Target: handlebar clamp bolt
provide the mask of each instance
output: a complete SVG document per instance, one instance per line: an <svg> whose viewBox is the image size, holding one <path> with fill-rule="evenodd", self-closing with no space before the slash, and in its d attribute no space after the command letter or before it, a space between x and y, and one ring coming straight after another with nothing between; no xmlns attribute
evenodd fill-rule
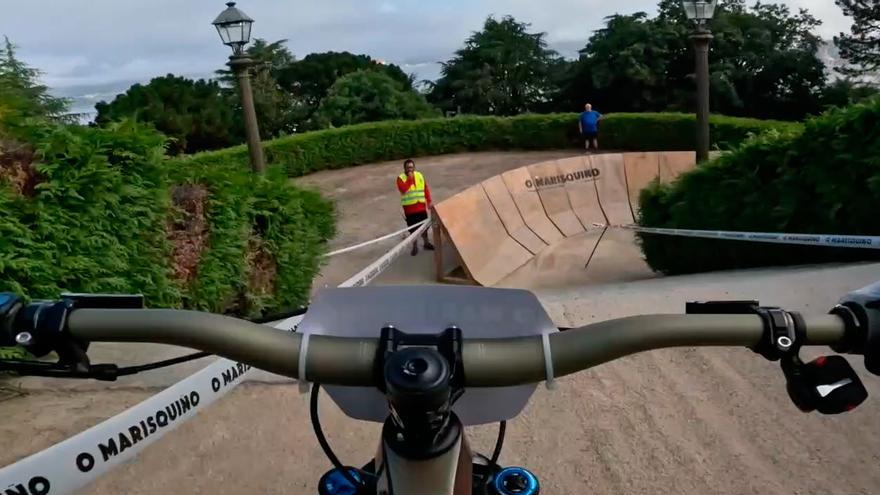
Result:
<svg viewBox="0 0 880 495"><path fill-rule="evenodd" d="M788 337L784 336L782 336L777 339L777 343L778 347L782 350L786 350L790 349L793 344L792 340Z"/></svg>

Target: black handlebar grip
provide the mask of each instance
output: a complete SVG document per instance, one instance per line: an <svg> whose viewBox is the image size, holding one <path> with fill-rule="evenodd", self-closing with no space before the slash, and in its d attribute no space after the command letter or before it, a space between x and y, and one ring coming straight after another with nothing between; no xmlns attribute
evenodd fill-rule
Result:
<svg viewBox="0 0 880 495"><path fill-rule="evenodd" d="M862 348L865 361L865 368L874 375L880 376L880 281L850 293L840 300L841 305L851 310L857 318L861 333L864 337L864 347Z"/></svg>

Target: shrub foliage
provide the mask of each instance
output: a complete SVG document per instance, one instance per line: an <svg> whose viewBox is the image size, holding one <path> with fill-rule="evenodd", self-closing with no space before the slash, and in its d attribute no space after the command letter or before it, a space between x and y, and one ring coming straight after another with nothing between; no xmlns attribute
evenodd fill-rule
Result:
<svg viewBox="0 0 880 495"><path fill-rule="evenodd" d="M143 293L151 307L178 307L250 315L305 303L327 238L333 234L332 207L315 193L290 186L284 170L275 167L264 177L253 176L247 167L187 164L163 158L164 136L128 120L105 128L43 124L30 127L26 146L33 147L33 164L38 182L29 196L8 179L9 163L0 159L0 256L0 291L13 291L34 298L54 298L64 291L83 292ZM199 258L195 279L183 283L174 274L168 231L175 213L169 191L180 184L197 184L209 190L206 202L207 243ZM257 236L277 267L269 295L249 296L247 252L249 240ZM9 140L0 148L0 158L6 157Z"/></svg>
<svg viewBox="0 0 880 495"><path fill-rule="evenodd" d="M880 202L880 97L865 103L831 111L805 123L805 127L771 131L748 141L736 150L686 174L670 185L655 185L642 191L640 224L651 227L828 234L880 235L880 225L877 221ZM795 246L660 236L640 234L644 254L652 268L667 273L684 273L743 267L868 259L880 259L880 253L874 250Z"/></svg>
<svg viewBox="0 0 880 495"><path fill-rule="evenodd" d="M292 178L321 170L342 168L380 161L410 157L472 151L522 149L528 150L553 149L581 146L577 133L577 114L530 114L514 117L485 117L469 116L408 121L389 121L363 124L288 136L265 142L264 147L268 162L285 167ZM694 116L682 114L649 114L609 114L600 124L600 145L607 149L632 150L680 150L693 149L695 131ZM753 134L772 128L797 128L798 124L716 116L711 121L714 144L722 149L734 146ZM246 168L249 153L244 145L223 150L196 154L185 159L187 163L223 165L233 163Z"/></svg>

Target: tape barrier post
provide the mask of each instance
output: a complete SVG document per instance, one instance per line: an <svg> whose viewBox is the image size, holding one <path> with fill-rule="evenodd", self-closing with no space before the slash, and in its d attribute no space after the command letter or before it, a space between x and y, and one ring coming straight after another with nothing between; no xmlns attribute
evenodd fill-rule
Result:
<svg viewBox="0 0 880 495"><path fill-rule="evenodd" d="M744 241L832 247L841 247L871 249L880 249L880 236L835 235L751 232L698 230L686 229L652 228L632 225L619 226L626 229L644 233L663 235Z"/></svg>
<svg viewBox="0 0 880 495"><path fill-rule="evenodd" d="M254 369L242 363L220 358L208 366L148 399L105 421L53 446L0 469L0 488L6 493L39 495L72 493L122 463L129 461L151 444L227 393L246 378ZM420 228L373 263L340 285L340 287L355 287L368 284L391 264L413 240L429 227L431 221L426 221ZM304 316L297 316L267 324L283 330L293 330Z"/></svg>

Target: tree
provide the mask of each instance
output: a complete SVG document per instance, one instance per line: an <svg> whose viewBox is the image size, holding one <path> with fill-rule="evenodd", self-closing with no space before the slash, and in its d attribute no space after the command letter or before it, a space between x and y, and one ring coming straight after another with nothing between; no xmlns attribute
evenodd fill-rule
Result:
<svg viewBox="0 0 880 495"><path fill-rule="evenodd" d="M46 86L39 83L40 71L30 67L16 57L16 46L5 36L4 48L0 48L0 104L6 117L0 116L0 118L8 118L12 113L21 118L34 117L47 118L52 120L69 122L75 120L77 115L68 114L69 100L53 97Z"/></svg>
<svg viewBox="0 0 880 495"><path fill-rule="evenodd" d="M827 86L822 96L822 103L823 107L843 107L866 101L876 95L880 94L880 89L874 86L863 84L850 78L842 78L834 81Z"/></svg>
<svg viewBox="0 0 880 495"><path fill-rule="evenodd" d="M241 135L233 132L233 111L217 82L201 80L195 81L169 74L163 77L154 78L147 85L135 84L123 94L119 95L110 103L100 102L96 105L97 115L95 119L96 124L103 125L126 118L149 123L170 138L169 153L173 154L194 152L225 147L242 141Z"/></svg>
<svg viewBox="0 0 880 495"><path fill-rule="evenodd" d="M836 4L841 7L845 15L852 18L853 22L850 34L840 33L834 40L840 51L841 56L848 61L849 65L841 69L841 73L857 76L875 74L880 70L880 4L875 0L835 0Z"/></svg>
<svg viewBox="0 0 880 495"><path fill-rule="evenodd" d="M812 31L820 22L802 10L793 15L786 6L758 3L747 9L744 0L725 0L719 6L710 25L714 38L710 46L711 105L713 112L767 118L798 119L821 110L821 96L826 83L826 68L818 56L820 40ZM559 106L591 100L607 111L693 110L695 87L693 46L690 39L693 29L678 0L660 0L658 17L650 18L643 13L625 16L617 15L606 18L606 26L591 37L563 84Z"/></svg>
<svg viewBox="0 0 880 495"><path fill-rule="evenodd" d="M566 105L573 101L577 106L564 108L569 111L582 106L586 101L595 101L606 111L648 111L665 109L670 103L667 93L670 84L668 67L674 56L674 33L642 12L631 15L614 15L606 18L606 26L596 32L580 52L581 56L569 73L569 80L563 83L562 94L566 96Z"/></svg>
<svg viewBox="0 0 880 495"><path fill-rule="evenodd" d="M439 116L439 112L429 104L421 94L409 89L385 73L373 70L360 70L344 76L336 81L329 90L327 95L322 101L316 113L316 119L321 122L339 126L375 121L400 119L402 120L435 117Z"/></svg>
<svg viewBox="0 0 880 495"><path fill-rule="evenodd" d="M255 64L251 68L252 73L261 72L268 72L272 77L277 79L283 70L296 61L295 57L284 45L289 40L283 39L270 43L261 38L256 38L252 44L245 50L245 54L253 60ZM219 81L230 86L235 84L235 75L231 69L221 69L214 72L218 75Z"/></svg>
<svg viewBox="0 0 880 495"><path fill-rule="evenodd" d="M278 85L296 100L302 112L302 121L309 119L327 95L331 87L342 77L357 71L371 70L383 73L401 85L404 90L413 90L414 78L395 65L381 63L366 55L357 55L347 52L311 53L301 60L291 63L278 72Z"/></svg>
<svg viewBox="0 0 880 495"><path fill-rule="evenodd" d="M270 43L258 37L244 52L255 62L249 69L254 102L261 138L266 139L296 132L304 112L293 97L279 85L279 77L295 60L294 55L284 46L287 40L283 39ZM230 103L235 108L234 118L235 134L244 135L244 123L237 83L234 73L229 69L216 70L219 81L223 84Z"/></svg>
<svg viewBox="0 0 880 495"><path fill-rule="evenodd" d="M718 17L711 26L715 35L711 55L715 60L712 68L713 84L717 80L725 85L717 88L726 90L727 95L716 90L711 104L721 113L767 118L796 119L821 111L820 100L827 78L827 69L817 55L822 40L812 31L822 23L801 8L795 15L784 5L758 3L747 9L743 0L728 0L722 4Z"/></svg>
<svg viewBox="0 0 880 495"><path fill-rule="evenodd" d="M464 47L455 52L455 57L442 64L442 76L434 85L429 95L430 100L445 110L456 110L460 108L464 113L511 115L534 110L550 99L553 89L550 76L552 67L558 60L558 54L546 48L545 33L528 33L529 24L517 22L513 17L507 16L499 21L490 16L485 22L482 30L474 33L466 40Z"/></svg>

